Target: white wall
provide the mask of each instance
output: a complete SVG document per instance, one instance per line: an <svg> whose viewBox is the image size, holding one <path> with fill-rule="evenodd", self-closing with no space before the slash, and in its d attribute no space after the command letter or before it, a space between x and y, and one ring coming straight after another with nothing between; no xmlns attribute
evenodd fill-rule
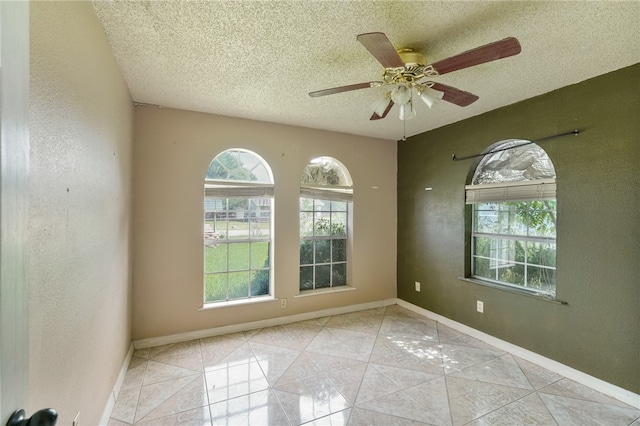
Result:
<svg viewBox="0 0 640 426"><path fill-rule="evenodd" d="M151 338L356 304L396 298L396 142L178 110L139 106L136 111L134 186L134 339ZM258 154L268 162L274 174L274 281L276 298L288 298L287 308L281 308L279 301L203 310L203 179L210 162L219 152L233 147L246 148ZM299 293L299 185L302 171L311 158L330 155L342 162L348 169L353 180L354 195L353 244L350 283L358 290L295 298Z"/></svg>
<svg viewBox="0 0 640 426"><path fill-rule="evenodd" d="M131 178L134 110L131 99L91 2L32 2L30 7L31 65L30 129L31 133L30 232L30 408L29 413L44 407L52 407L59 411L58 425L69 425L78 411L82 425L97 425L131 343Z"/></svg>

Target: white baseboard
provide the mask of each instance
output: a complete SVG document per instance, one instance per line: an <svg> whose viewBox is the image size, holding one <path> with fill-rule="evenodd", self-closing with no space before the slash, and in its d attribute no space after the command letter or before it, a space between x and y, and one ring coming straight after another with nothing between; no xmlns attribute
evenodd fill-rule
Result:
<svg viewBox="0 0 640 426"><path fill-rule="evenodd" d="M134 350L134 346L133 341L130 346L116 381L112 390L110 394L102 414L99 424L102 425L108 425L111 414L118 396L131 360Z"/></svg>
<svg viewBox="0 0 640 426"><path fill-rule="evenodd" d="M398 305L457 330L540 366L586 386L634 407L640 409L640 395L614 385L558 362L531 351L482 332L435 313L419 307L403 300L397 299Z"/></svg>
<svg viewBox="0 0 640 426"><path fill-rule="evenodd" d="M370 309L397 304L395 298L385 300L341 307L269 319L225 326L159 337L137 340L133 342L135 349L140 349L188 341L203 338L239 332L308 320L328 316L336 315Z"/></svg>

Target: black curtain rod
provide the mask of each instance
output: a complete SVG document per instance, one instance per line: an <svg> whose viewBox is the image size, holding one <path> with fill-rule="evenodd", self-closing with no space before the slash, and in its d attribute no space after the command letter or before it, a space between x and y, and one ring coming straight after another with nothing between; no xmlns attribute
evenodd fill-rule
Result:
<svg viewBox="0 0 640 426"><path fill-rule="evenodd" d="M455 153L451 156L453 161L457 161L486 156L487 155L520 147L531 144L542 142L560 137L571 135L576 135L576 136L580 133L579 130L573 130L573 131L555 135L528 142L511 147L494 150L484 153L483 153L461 157L456 157Z"/></svg>

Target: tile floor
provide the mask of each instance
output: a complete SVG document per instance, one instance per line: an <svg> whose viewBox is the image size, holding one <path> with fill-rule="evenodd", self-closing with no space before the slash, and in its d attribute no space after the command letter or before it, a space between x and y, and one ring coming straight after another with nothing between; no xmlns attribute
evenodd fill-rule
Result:
<svg viewBox="0 0 640 426"><path fill-rule="evenodd" d="M135 351L108 425L115 426L136 424L145 425L415 425L627 425L640 426L640 411L561 376L398 306L386 307Z"/></svg>

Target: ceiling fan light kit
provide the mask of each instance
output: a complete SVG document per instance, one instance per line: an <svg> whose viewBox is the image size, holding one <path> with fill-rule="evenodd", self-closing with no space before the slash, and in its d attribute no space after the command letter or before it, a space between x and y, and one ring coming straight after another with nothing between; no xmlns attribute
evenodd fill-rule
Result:
<svg viewBox="0 0 640 426"><path fill-rule="evenodd" d="M373 112L370 121L385 118L394 104L398 104L400 110L399 117L402 121L416 117L416 112L412 101L414 92L418 95L428 108L432 108L441 100L463 107L467 106L476 101L478 96L453 87L432 81L433 77L488 62L516 55L522 50L517 38L511 37L475 48L443 60L428 65L424 55L409 48L395 49L384 33L376 32L357 35L357 39L378 61L384 68L381 81L373 81L311 92L310 97L317 97L361 89L385 86L393 87L371 105Z"/></svg>

